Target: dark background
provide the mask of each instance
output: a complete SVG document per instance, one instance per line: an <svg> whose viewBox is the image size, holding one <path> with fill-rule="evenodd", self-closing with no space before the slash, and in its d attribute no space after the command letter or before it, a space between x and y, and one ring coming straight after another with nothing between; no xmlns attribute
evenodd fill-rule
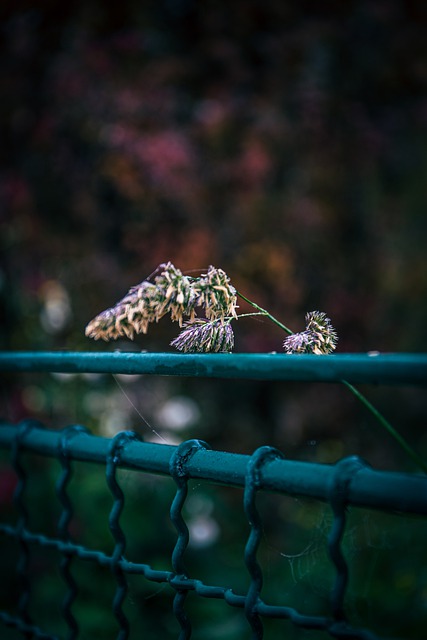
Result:
<svg viewBox="0 0 427 640"><path fill-rule="evenodd" d="M338 352L424 352L427 319L426 216L427 188L427 11L425 3L377 0L352 2L206 1L120 2L113 8L101 1L1 3L0 137L0 349L141 350L166 351L179 329L166 319L132 342L98 344L84 337L84 327L94 315L115 303L130 287L147 277L159 263L170 260L184 272L204 270L211 264L224 269L236 287L296 331L304 328L304 312L317 308L328 313L339 335ZM156 439L146 421L169 442L202 436L215 448L249 453L262 444L276 445L290 458L328 462L357 453L379 468L415 471L413 464L344 386L271 383L74 376L39 375L3 377L0 416L12 422L33 415L54 429L79 421L104 436L132 427L148 439ZM422 455L427 453L425 430L427 410L423 389L365 387L364 391ZM284 335L270 322L244 318L236 324L236 351L280 351ZM427 609L414 558L410 567L395 565L388 583L395 586L397 602L419 599L414 629ZM362 555L370 545L378 550L393 549L395 558L414 542L406 525L386 539L367 532L362 515L355 527L363 541L353 547ZM287 507L278 518L277 546L283 548L283 522L293 521L295 540L312 529L310 516L289 515ZM384 555L371 582L371 597L382 596L381 565L390 566ZM224 522L221 541L229 558L240 558L226 529ZM318 556L308 555L307 565L317 578L325 573ZM324 533L326 516L321 510L313 530ZM391 595L388 615L397 614L390 627L401 622ZM83 613L97 628L96 605ZM85 483L102 493L89 471ZM318 604L311 579L308 602ZM91 500L90 493L78 495L82 507ZM242 637L239 629L221 637ZM141 535L153 540L148 524ZM43 521L55 520L48 508ZM299 588L310 571L294 582Z"/></svg>
<svg viewBox="0 0 427 640"><path fill-rule="evenodd" d="M237 286L299 330L304 312L319 307L331 316L340 334L340 350L423 351L427 317L425 244L427 79L425 33L427 13L423 2L203 2L124 2L107 11L104 1L75 3L23 3L8 14L3 3L1 93L1 202L3 346L16 348L47 347L88 348L82 329L95 312L110 305L167 259L183 270L205 268L210 264L224 268ZM72 314L59 330L38 323L41 308L53 297L52 283L64 288ZM240 349L262 351L281 343L269 326L264 332L250 323Z"/></svg>

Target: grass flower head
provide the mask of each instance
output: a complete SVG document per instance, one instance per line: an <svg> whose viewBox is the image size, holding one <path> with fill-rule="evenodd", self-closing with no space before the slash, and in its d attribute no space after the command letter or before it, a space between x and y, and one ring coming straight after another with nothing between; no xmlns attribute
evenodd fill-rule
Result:
<svg viewBox="0 0 427 640"><path fill-rule="evenodd" d="M283 343L283 347L286 353L290 354L313 353L314 346L313 341L313 337L310 331L304 331L303 332L297 333L287 337Z"/></svg>
<svg viewBox="0 0 427 640"><path fill-rule="evenodd" d="M192 322L186 323L183 330L170 344L180 351L187 353L231 352L234 346L234 334L229 322L224 322L219 319L211 321L204 319L196 319Z"/></svg>
<svg viewBox="0 0 427 640"><path fill-rule="evenodd" d="M185 276L169 262L160 265L156 271L158 274L153 282L146 280L131 288L125 296L115 305L97 315L87 326L85 332L87 336L96 339L102 339L106 341L124 336L133 339L134 334L147 333L149 323L157 322L169 312L173 321L178 321L181 327L184 315L194 319L197 296L188 277Z"/></svg>
<svg viewBox="0 0 427 640"><path fill-rule="evenodd" d="M335 350L338 340L337 334L332 325L330 320L324 312L313 311L306 314L306 329L312 334L315 347L313 352L317 354L328 354Z"/></svg>
<svg viewBox="0 0 427 640"><path fill-rule="evenodd" d="M189 316L192 321L195 316L195 308L197 297L190 279L186 276L170 262L161 265L157 270L161 270L160 274L155 277L156 297L155 309L157 321L169 312L171 315L171 321L177 321L182 326L184 316Z"/></svg>
<svg viewBox="0 0 427 640"><path fill-rule="evenodd" d="M230 279L223 270L210 266L207 273L203 275L194 282L194 288L197 293L197 306L205 306L206 317L211 320L218 319L222 321L227 317L237 318L237 295L236 290L230 283Z"/></svg>
<svg viewBox="0 0 427 640"><path fill-rule="evenodd" d="M294 334L286 338L283 344L286 353L291 354L306 353L310 353L318 355L325 355L331 353L336 347L338 337L329 319L324 312L313 311L306 314L306 330L302 332Z"/></svg>

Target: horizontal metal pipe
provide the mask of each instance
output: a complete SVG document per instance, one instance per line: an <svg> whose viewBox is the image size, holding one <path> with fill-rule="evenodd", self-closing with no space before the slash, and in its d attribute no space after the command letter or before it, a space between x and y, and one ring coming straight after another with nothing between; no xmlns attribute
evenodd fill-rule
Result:
<svg viewBox="0 0 427 640"><path fill-rule="evenodd" d="M60 352L0 352L0 371L19 372L43 372L149 374L168 376L180 376L294 381L339 382L344 379L352 383L411 384L427 384L427 354L345 354L321 356L313 355L261 354L198 354L115 352Z"/></svg>
<svg viewBox="0 0 427 640"><path fill-rule="evenodd" d="M348 504L388 511L427 515L427 476L375 470L367 466L355 473L350 485L348 495ZM336 467L332 465L277 459L268 463L262 470L262 489L292 496L305 497L328 501ZM218 451L201 449L196 451L186 466L189 477L229 486L244 487L247 466L251 456ZM169 465L176 446L130 441L121 452L119 467L170 476ZM70 438L67 444L67 449L70 459L105 464L111 440L93 435L79 433ZM21 442L22 448L46 456L57 457L63 432L33 427L23 436ZM9 424L0 424L0 447L9 448L17 434L17 427Z"/></svg>

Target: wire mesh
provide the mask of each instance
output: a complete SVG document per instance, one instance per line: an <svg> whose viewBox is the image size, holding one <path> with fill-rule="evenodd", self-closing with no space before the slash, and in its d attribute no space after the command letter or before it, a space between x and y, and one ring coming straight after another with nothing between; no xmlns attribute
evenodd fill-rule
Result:
<svg viewBox="0 0 427 640"><path fill-rule="evenodd" d="M67 626L66 638L79 638L80 626L72 609L80 588L73 576L73 562L77 559L109 568L116 584L111 606L116 622L118 640L129 639L131 626L123 607L127 592L127 583L129 575L140 575L152 583L168 585L174 592L173 609L179 631L177 637L183 640L192 637L191 617L186 610L186 598L190 591L202 598L217 599L232 607L241 609L246 617L251 638L263 638L263 618L285 619L301 629L322 631L334 638L356 638L373 640L379 638L373 631L352 625L346 614L345 601L348 578L348 568L342 547L350 489L359 474L368 471L367 465L357 457L346 458L329 468L328 499L333 517L328 539L328 554L335 571L335 579L330 591L330 616L308 615L291 606L269 604L261 598L264 576L257 554L263 530L263 522L257 508L257 493L265 488L264 477L269 467L279 462L286 463L281 453L272 447L262 447L246 458L246 470L243 480L243 509L250 529L242 560L249 577L249 587L246 593L238 594L228 585L207 584L189 574L185 562L190 536L183 514L188 492L188 483L191 478L191 463L198 454L209 453L209 445L199 440L190 440L170 449L168 473L176 484L176 491L170 507L170 519L176 531L176 541L171 558L171 568L167 571L156 570L148 563L135 563L126 559L126 538L120 519L125 503L125 495L116 477L117 469L122 466L125 451L140 444L137 434L127 431L121 432L110 440L90 435L82 426L72 426L60 432L43 429L38 425L27 421L16 426L4 424L0 431L8 436L0 439L1 446L10 448L10 461L18 479L13 500L19 516L15 525L1 524L0 531L3 535L14 538L19 544L20 553L16 568L19 580L20 594L15 613L0 611L0 621L19 632L26 638L58 639L62 636L45 632L32 618L29 612L31 596L31 582L28 570L31 555L37 553L37 548L55 549L61 556L59 571L66 589L62 602L62 615ZM74 508L68 489L73 472L73 445L78 439L90 441L92 449L99 445L99 461L105 464L105 482L113 501L108 521L114 543L113 552L109 554L74 543L69 530ZM40 434L55 443L55 456L61 466L54 490L62 507L55 536L32 532L29 527L25 493L31 479L21 462L22 452L41 448L33 446ZM417 477L422 489L419 511L427 512L427 479ZM210 451L222 457L222 466L232 454ZM401 473L402 483L414 479ZM107 453L102 452L105 439L108 444Z"/></svg>
<svg viewBox="0 0 427 640"><path fill-rule="evenodd" d="M194 620L188 602L190 592L199 601L216 600L223 606L240 612L246 621L246 638L263 639L267 620L287 621L282 633L294 629L313 632L312 636L380 640L386 637L355 623L348 609L349 567L343 543L348 526L348 507L352 505L385 511L399 517L412 514L427 516L427 478L421 475L377 471L357 456L347 457L332 465L287 460L280 451L268 446L257 448L251 456L211 450L209 444L200 440L188 440L177 446L145 443L133 431L122 431L111 439L94 436L82 425L74 425L56 432L29 420L16 425L0 423L0 448L10 452L9 461L16 477L13 504L17 517L15 523L0 523L0 534L16 543L18 554L15 567L18 594L14 607L0 611L0 623L22 637L55 640L84 637L76 603L84 596L83 584L76 577L76 563L85 563L110 572L114 586L109 608L113 616L116 639L125 640L132 636L132 623L126 607L130 579L143 578L153 589L164 588L170 592L178 640L190 639L193 635ZM259 556L265 523L258 505L258 493L267 491L288 496L299 496L325 502L331 512L325 553L334 576L329 591L329 610L327 615L311 614L288 603L286 591L280 594L281 604L272 604L262 595L266 574ZM358 379L426 382L425 357L397 359L395 368L387 360L379 360L376 372L362 356L353 376L347 359L327 359L333 366L324 368L317 366L321 359L305 359L303 368L290 357L271 368L272 359L206 359L145 359L109 354L107 359L69 354L7 355L0 359L0 368L14 370L121 370L131 374L140 371L163 375L188 375L190 371L206 376L237 376L291 379L340 380L343 372L354 381ZM247 522L248 533L240 564L247 577L247 589L242 591L227 583L215 584L200 578L187 568L191 535L185 515L191 480L242 489L241 510ZM160 474L169 478L175 486L168 517L175 535L168 569L155 569L149 555L136 563L127 557L128 533L123 526L122 517L127 498L118 473L119 469L130 469L140 474ZM105 487L111 499L111 506L104 526L110 531L113 542L112 552L75 542L72 524L77 505L70 489L77 462L102 465ZM23 455L42 455L60 464L54 479L54 490L60 509L55 531L38 531L33 528L29 514L29 491L32 481L31 471L23 463ZM31 605L34 597L32 564L43 549L55 552L64 592L56 594L62 619L62 628L53 631L44 627Z"/></svg>

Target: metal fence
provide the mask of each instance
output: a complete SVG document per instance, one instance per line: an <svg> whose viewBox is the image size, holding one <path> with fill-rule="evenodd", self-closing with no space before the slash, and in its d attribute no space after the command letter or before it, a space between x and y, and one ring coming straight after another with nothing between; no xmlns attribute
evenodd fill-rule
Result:
<svg viewBox="0 0 427 640"><path fill-rule="evenodd" d="M320 632L334 638L376 639L381 637L367 628L358 628L347 616L345 604L349 571L342 544L347 522L347 507L352 505L390 512L401 518L410 514L427 515L427 479L424 475L377 471L356 456L347 457L332 465L287 460L278 449L264 446L256 450L251 456L211 450L208 444L200 440L188 440L176 447L143 442L134 432L124 431L109 439L91 435L83 426L71 426L61 431L53 431L29 420L16 425L0 424L0 448L10 449L10 462L18 480L12 501L19 516L15 524L0 524L0 533L16 541L19 547L19 557L16 567L20 588L16 611L0 611L0 621L26 638L59 638L56 634L45 632L30 615L31 584L30 559L42 549L52 549L61 555L60 572L65 589L62 605L62 615L68 629L65 635L70 639L79 637L80 625L73 612L73 604L78 596L79 586L73 575L73 561L77 559L110 568L116 584L112 607L117 626L117 638L123 640L131 635L132 628L124 609L129 575L138 575L154 585L167 585L173 595L173 611L177 621L177 636L182 640L192 636L191 617L186 610L186 599L190 592L201 598L222 600L224 605L242 610L247 619L248 637L263 638L263 619L286 619L293 627ZM336 381L425 384L427 380L427 356L336 356L214 355L136 354L0 353L0 371L58 371L144 373L167 375L294 380ZM329 504L332 518L327 544L327 555L336 575L330 590L330 615L311 615L287 604L275 605L265 602L262 595L264 573L257 556L263 530L263 521L257 506L257 494L260 490L319 500ZM229 584L207 584L186 570L186 560L190 536L183 514L190 480L242 488L242 511L246 517L249 532L241 563L248 576L248 590L237 594ZM120 523L126 497L116 476L119 468L170 476L177 487L170 508L170 519L176 531L176 540L171 557L169 570L156 570L150 563L150 558L142 558L143 562L132 562L126 558L126 534ZM107 524L114 540L114 548L110 554L75 543L70 528L74 507L69 491L74 465L78 461L105 465L105 481L113 501ZM28 452L55 459L62 465L54 487L61 509L56 535L31 531L25 495L31 478L21 458Z"/></svg>

